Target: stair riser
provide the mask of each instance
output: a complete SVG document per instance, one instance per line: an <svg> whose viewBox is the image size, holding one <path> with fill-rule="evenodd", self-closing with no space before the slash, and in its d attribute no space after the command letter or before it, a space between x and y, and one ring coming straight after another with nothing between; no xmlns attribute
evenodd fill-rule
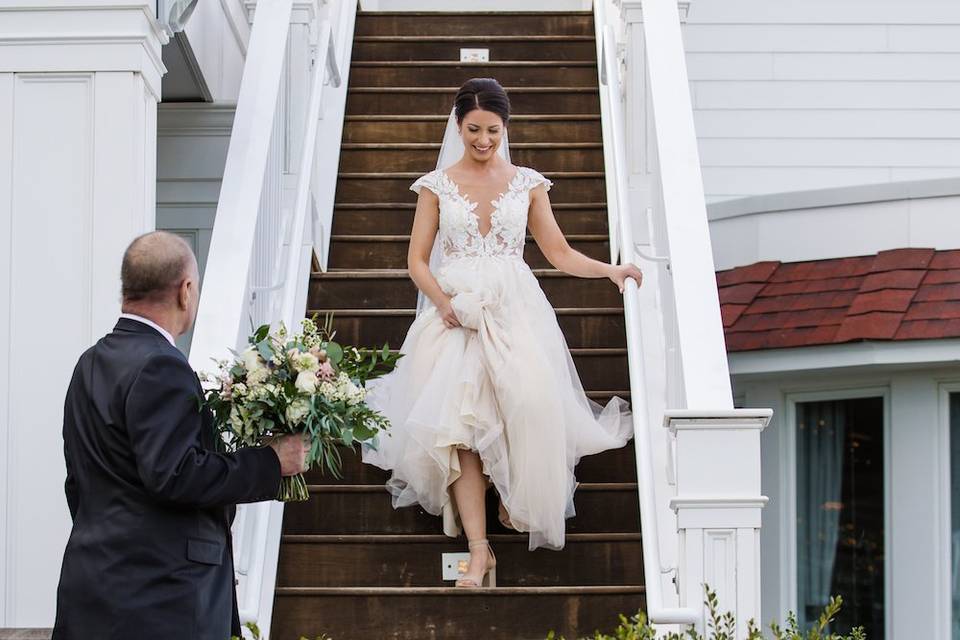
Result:
<svg viewBox="0 0 960 640"><path fill-rule="evenodd" d="M442 518L428 514L417 505L394 510L391 504L391 496L385 490L374 492L313 493L309 501L289 504L285 507L283 530L285 534L342 535L371 534L442 534ZM637 533L639 529L639 515L636 490L582 491L575 493L576 517L567 520L567 533ZM492 533L511 533L497 522L494 509L488 516L488 530ZM330 517L340 513L343 517Z"/></svg>
<svg viewBox="0 0 960 640"><path fill-rule="evenodd" d="M404 35L433 36L494 34L499 35L571 35L594 36L592 15L511 15L507 14L468 16L431 15L422 13L406 15L382 15L360 14L356 22L355 35L388 36Z"/></svg>
<svg viewBox="0 0 960 640"><path fill-rule="evenodd" d="M345 122L343 143L387 143L440 142L443 136L447 120L421 121L352 121ZM602 142L601 128L599 120L511 120L508 131L511 144L530 142L538 143L548 141L561 143L570 142Z"/></svg>
<svg viewBox="0 0 960 640"><path fill-rule="evenodd" d="M458 87L471 78L495 78L504 87L527 86L598 87L597 70L594 65L576 66L509 65L505 64L490 65L474 64L434 66L412 65L408 66L376 65L354 65L350 72L350 87Z"/></svg>
<svg viewBox="0 0 960 640"><path fill-rule="evenodd" d="M396 241L369 241L335 240L331 243L330 254L330 265L340 268L360 269L364 268L377 269L402 269L407 267L408 242L404 240ZM569 244L577 250L592 258L609 262L609 245L607 241L574 241ZM551 265L533 240L527 242L524 251L524 259L531 268L550 268Z"/></svg>
<svg viewBox="0 0 960 640"><path fill-rule="evenodd" d="M356 43L351 56L354 61L380 61L387 60L408 61L431 60L460 60L460 48L473 48L488 49L490 60L512 61L517 60L582 61L591 61L596 59L596 43L592 40L562 41L521 41L471 40L452 41L409 40L397 42L384 41L376 42L365 41Z"/></svg>
<svg viewBox="0 0 960 640"><path fill-rule="evenodd" d="M618 612L632 615L646 606L642 594L587 594L539 595L511 594L507 596L471 594L400 596L341 595L316 597L297 595L277 595L274 606L272 640L297 640L303 636L312 638L324 632L337 640L377 639L383 640L543 640L551 629L571 640L598 629L612 631L616 626Z"/></svg>
<svg viewBox="0 0 960 640"><path fill-rule="evenodd" d="M389 115L449 115L453 105L457 87L452 87L449 91L439 92L394 92L386 91L362 92L348 91L346 108L349 115L372 115L376 114ZM512 114L600 114L599 96L598 92L576 92L559 90L541 92L509 91Z"/></svg>
<svg viewBox="0 0 960 640"><path fill-rule="evenodd" d="M372 172L413 171L425 173L436 168L439 151L438 145L436 148L417 149L403 148L381 148L343 149L340 158L340 172ZM603 148L516 148L511 141L510 153L512 162L516 165L534 167L543 172L564 171L604 171Z"/></svg>
<svg viewBox="0 0 960 640"><path fill-rule="evenodd" d="M412 315L388 317L372 316L348 316L334 312L334 327L337 332L337 339L348 344L371 346L378 346L387 341L392 348L399 348L414 318ZM620 315L558 315L558 320L569 348L591 348L626 347L624 316Z"/></svg>
<svg viewBox="0 0 960 640"><path fill-rule="evenodd" d="M334 587L348 585L358 587L432 587L453 586L442 577L442 553L464 553L465 542L448 538L441 542L417 542L399 541L394 543L368 542L347 543L337 542L312 543L284 542L280 555L277 587ZM642 554L640 541L568 542L562 554L542 549L529 553L526 537L517 535L509 542L498 540L493 542L498 562L498 587L534 587L580 585L637 585L642 581Z"/></svg>
<svg viewBox="0 0 960 640"><path fill-rule="evenodd" d="M347 209L339 208L334 211L332 234L337 235L357 234L362 235L391 234L401 235L411 233L414 216L414 208L372 209ZM607 211L601 209L569 210L565 209L554 209L553 213L562 231L566 234L581 233L607 234Z"/></svg>
<svg viewBox="0 0 960 640"><path fill-rule="evenodd" d="M401 202L416 202L417 195L410 190L410 186L416 178L374 177L376 178L339 177L337 186L336 203ZM564 177L548 176L554 184L549 193L552 202L563 203L583 203L602 202L607 199L604 178L586 177Z"/></svg>
<svg viewBox="0 0 960 640"><path fill-rule="evenodd" d="M417 287L408 277L396 278L344 279L324 276L320 274L310 281L309 306L313 309L339 309L416 308ZM572 276L558 277L538 277L539 284L553 307L601 307L622 306L623 298L616 286L608 280L577 278Z"/></svg>
<svg viewBox="0 0 960 640"><path fill-rule="evenodd" d="M575 474L579 482L588 483L615 482L636 482L636 463L634 446L632 442L626 446L615 450L606 451L596 455L584 457L576 467ZM328 474L323 476L316 470L306 473L308 484L320 484L329 485L333 484L382 485L388 480L390 473L375 466L363 463L359 454L341 447L342 467L342 477L338 479ZM597 401L604 405L608 399L602 399Z"/></svg>

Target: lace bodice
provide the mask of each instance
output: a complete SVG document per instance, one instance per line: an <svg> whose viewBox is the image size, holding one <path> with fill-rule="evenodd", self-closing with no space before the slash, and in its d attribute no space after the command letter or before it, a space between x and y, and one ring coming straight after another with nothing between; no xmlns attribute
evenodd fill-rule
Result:
<svg viewBox="0 0 960 640"><path fill-rule="evenodd" d="M467 257L492 256L516 257L522 259L526 232L527 216L530 202L529 191L543 183L549 191L553 183L535 170L525 167L517 167L516 173L510 182L506 191L490 203L493 207L490 219L490 228L486 236L479 232L479 218L476 212L478 204L463 195L455 182L442 170L435 170L417 179L410 188L419 194L421 188L426 187L438 196L440 217L438 235L444 261Z"/></svg>

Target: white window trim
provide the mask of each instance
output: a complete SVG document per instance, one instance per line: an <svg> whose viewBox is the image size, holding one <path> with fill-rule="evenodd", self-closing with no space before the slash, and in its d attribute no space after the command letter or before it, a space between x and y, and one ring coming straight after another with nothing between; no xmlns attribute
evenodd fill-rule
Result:
<svg viewBox="0 0 960 640"><path fill-rule="evenodd" d="M781 479L780 503L784 506L780 509L781 529L784 533L780 546L781 564L787 570L781 571L780 595L781 599L780 611L798 611L798 582L796 518L797 503L796 428L796 407L797 403L881 397L883 402L884 545L885 552L884 573L884 614L885 636L890 639L893 626L893 615L891 597L893 583L890 556L892 499L891 494L891 458L890 454L891 432L890 388L886 386L869 386L844 388L832 387L819 391L787 393L784 398L787 416L784 426L786 435L780 439Z"/></svg>
<svg viewBox="0 0 960 640"><path fill-rule="evenodd" d="M951 566L952 562L951 524L952 518L950 440L950 425L949 396L953 393L960 393L960 381L939 383L939 407L940 443L938 461L941 481L940 486L940 509L938 510L941 520L937 525L941 559L937 567L938 574L937 579L941 587L936 593L934 603L938 630L937 637L951 638L952 614Z"/></svg>

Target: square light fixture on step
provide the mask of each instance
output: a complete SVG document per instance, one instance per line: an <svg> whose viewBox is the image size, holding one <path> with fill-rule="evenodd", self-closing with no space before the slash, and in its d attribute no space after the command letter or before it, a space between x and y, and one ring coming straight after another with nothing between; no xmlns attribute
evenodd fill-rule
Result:
<svg viewBox="0 0 960 640"><path fill-rule="evenodd" d="M473 48L460 48L460 62L489 62L489 49Z"/></svg>

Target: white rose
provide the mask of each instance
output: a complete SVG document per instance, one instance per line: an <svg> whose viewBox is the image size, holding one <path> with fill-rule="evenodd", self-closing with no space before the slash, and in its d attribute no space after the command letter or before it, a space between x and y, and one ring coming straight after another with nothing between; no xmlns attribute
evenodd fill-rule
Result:
<svg viewBox="0 0 960 640"><path fill-rule="evenodd" d="M316 393L317 381L315 373L310 371L302 371L297 377L295 384L297 389L304 393L311 394Z"/></svg>
<svg viewBox="0 0 960 640"><path fill-rule="evenodd" d="M310 412L310 404L306 399L300 398L289 405L285 412L285 417L288 425L295 425L300 423Z"/></svg>
<svg viewBox="0 0 960 640"><path fill-rule="evenodd" d="M247 372L247 382L249 386L256 386L265 382L270 377L270 371L265 367L261 366L255 370Z"/></svg>
<svg viewBox="0 0 960 640"><path fill-rule="evenodd" d="M264 364L256 348L252 346L242 352L241 356L245 369L250 373L263 368Z"/></svg>
<svg viewBox="0 0 960 640"><path fill-rule="evenodd" d="M314 373L320 369L320 363L317 357L311 353L307 352L297 353L292 359L293 366L298 371L303 372L308 371Z"/></svg>

